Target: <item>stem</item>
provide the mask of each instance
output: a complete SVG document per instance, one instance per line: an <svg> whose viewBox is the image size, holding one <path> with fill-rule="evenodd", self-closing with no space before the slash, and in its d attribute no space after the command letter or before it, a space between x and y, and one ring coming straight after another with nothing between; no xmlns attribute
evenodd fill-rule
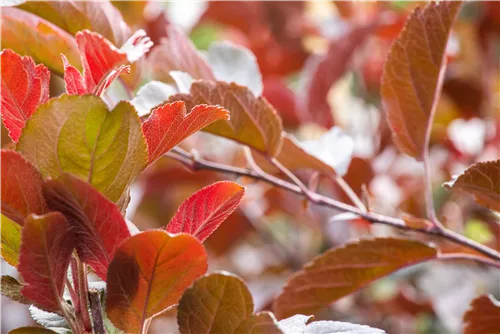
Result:
<svg viewBox="0 0 500 334"><path fill-rule="evenodd" d="M78 285L79 290L80 310L85 330L92 332L92 327L88 311L88 300L87 302L88 294L88 287L85 264L78 258L76 258L77 265Z"/></svg>
<svg viewBox="0 0 500 334"><path fill-rule="evenodd" d="M273 158L270 159L270 160L272 164L288 177L289 179L293 181L293 183L299 187L302 193L303 194L307 197L310 202L318 204L317 203L318 199L317 198L316 193L311 191L304 183L288 169L280 163L277 159Z"/></svg>
<svg viewBox="0 0 500 334"><path fill-rule="evenodd" d="M368 211L365 205L350 186L347 183L339 174L338 176L336 176L335 180L340 187L341 187L344 192L356 206L357 207L364 212L368 212Z"/></svg>
<svg viewBox="0 0 500 334"><path fill-rule="evenodd" d="M100 299L99 291L95 290L89 290L89 298L90 306L93 322L93 328L95 334L106 334L104 323L102 315L102 309Z"/></svg>
<svg viewBox="0 0 500 334"><path fill-rule="evenodd" d="M403 219L386 216L371 212L364 212L358 208L335 200L317 193L313 193L315 198L314 202L316 205L328 207L345 212L350 212L358 215L371 223L375 223L387 225L402 230L417 232L423 234L436 236L453 242L474 250L493 260L500 262L500 253L492 249L445 228L443 230L413 227L407 225ZM307 196L299 186L286 181L266 173L258 173L252 170L213 162L198 158L194 159L186 152L176 147L165 155L182 163L193 170L210 170L243 177L247 177L262 181L275 186L303 196Z"/></svg>
<svg viewBox="0 0 500 334"><path fill-rule="evenodd" d="M66 320L70 328L73 333L81 333L82 331L79 327L75 321L75 317L74 316L69 308L69 306L66 302L62 302L61 304L60 302L60 308L64 317Z"/></svg>
<svg viewBox="0 0 500 334"><path fill-rule="evenodd" d="M444 230L446 228L442 224L438 219L436 215L433 198L432 182L431 178L430 167L430 163L428 151L427 147L426 147L423 154L424 170L425 194L425 200L427 217L433 224L435 228L440 230Z"/></svg>
<svg viewBox="0 0 500 334"><path fill-rule="evenodd" d="M150 319L146 319L146 321L144 323L143 329L141 334L147 334L150 326L151 324L152 318L148 318Z"/></svg>

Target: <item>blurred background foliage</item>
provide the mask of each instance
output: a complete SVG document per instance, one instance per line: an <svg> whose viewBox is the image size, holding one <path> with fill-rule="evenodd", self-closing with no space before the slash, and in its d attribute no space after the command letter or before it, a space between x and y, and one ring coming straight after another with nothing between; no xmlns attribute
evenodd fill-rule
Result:
<svg viewBox="0 0 500 334"><path fill-rule="evenodd" d="M403 27L405 19L416 6L426 2L272 1L176 2L112 1L132 30L143 28L156 44L166 37L168 24L178 25L188 34L198 49L205 50L215 41L225 40L246 47L255 54L263 79L265 96L277 110L287 130L301 140L317 138L332 125L341 126L355 141L354 157L344 178L374 211L390 215L404 212L417 217L425 217L422 180L423 167L397 150L393 144L380 102L380 77L389 47ZM449 64L432 131L430 154L432 163L434 195L439 217L447 226L500 251L500 225L498 216L474 204L471 198L444 190L440 185L476 161L498 159L500 148L500 2L473 1L464 5L447 49ZM245 279L253 294L257 310L267 310L289 275L301 265L328 248L365 236L402 235L386 226L371 225L364 221L308 204L295 195L248 179L238 179L248 188L243 203L206 242L209 255L209 270L221 269L233 272ZM318 315L317 320L330 319L370 325L384 329L389 333L460 333L462 324L462 316L474 296L485 291L500 297L500 272L468 263L440 263L432 262L397 272L335 303ZM142 230L160 227L169 221L182 201L197 190L216 181L234 177L209 171L192 172L176 161L163 159L150 167L132 188L132 200L126 216ZM227 140L204 133L197 133L180 145L186 149L195 149L206 159L243 167L246 163L241 147ZM29 322L27 307L2 298L2 333ZM151 333L170 333L176 331L175 311L153 320ZM317 183L319 192L346 202L350 201L332 180L321 177ZM64 90L60 78L55 78L51 87L53 96ZM16 275L14 269L3 262L3 274ZM2 125L2 148L11 144ZM298 173L302 180L310 180L312 172L305 170ZM319 61L328 64L320 71L314 71ZM317 90L306 89L311 82L319 83ZM453 251L455 246L441 244L442 249ZM155 74L150 72L141 81L148 82Z"/></svg>

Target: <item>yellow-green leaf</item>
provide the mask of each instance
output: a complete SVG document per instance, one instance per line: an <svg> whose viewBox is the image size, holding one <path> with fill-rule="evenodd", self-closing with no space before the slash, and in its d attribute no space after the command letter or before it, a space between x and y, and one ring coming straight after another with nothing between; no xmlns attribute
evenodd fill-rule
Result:
<svg viewBox="0 0 500 334"><path fill-rule="evenodd" d="M1 45L2 49L9 48L22 55L31 56L36 63L41 63L59 74L63 74L63 66L60 55L62 53L67 57L70 63L79 68L81 68L80 56L76 42L72 36L53 24L35 15L16 8L3 7L1 13Z"/></svg>
<svg viewBox="0 0 500 334"><path fill-rule="evenodd" d="M56 178L64 172L71 173L90 183L109 199L121 206L126 202L127 190L129 186L144 168L148 159L146 143L142 133L140 121L134 109L128 102L122 101L110 112L104 102L98 97L92 95L76 96L64 95L41 106L28 122L18 143L17 149L40 170L43 176Z"/></svg>
<svg viewBox="0 0 500 334"><path fill-rule="evenodd" d="M7 263L15 267L17 267L19 260L21 238L21 234L22 226L16 223L2 214L1 217L1 255Z"/></svg>

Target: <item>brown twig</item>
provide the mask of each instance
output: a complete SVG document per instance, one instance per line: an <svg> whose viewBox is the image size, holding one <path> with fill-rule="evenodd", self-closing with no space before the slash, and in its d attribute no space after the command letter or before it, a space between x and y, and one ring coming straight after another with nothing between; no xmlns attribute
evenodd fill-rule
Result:
<svg viewBox="0 0 500 334"><path fill-rule="evenodd" d="M329 207L340 211L353 213L372 223L382 224L402 230L411 231L439 237L474 250L495 261L500 261L500 253L488 247L476 242L448 229L430 229L426 227L418 227L408 226L403 219L383 215L372 212L364 212L358 208L319 194L312 191L315 205ZM275 186L300 195L308 197L299 186L283 180L267 173L258 173L254 170L227 165L214 162L208 161L199 157L194 158L187 152L177 147L165 155L176 160L193 170L210 170L242 177L248 177L253 179L262 181Z"/></svg>

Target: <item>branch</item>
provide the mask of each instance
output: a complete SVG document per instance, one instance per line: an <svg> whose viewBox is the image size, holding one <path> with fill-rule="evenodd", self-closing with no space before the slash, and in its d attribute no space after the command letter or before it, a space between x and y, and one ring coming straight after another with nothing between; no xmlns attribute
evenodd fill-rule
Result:
<svg viewBox="0 0 500 334"><path fill-rule="evenodd" d="M500 253L492 249L445 228L443 230L435 229L429 229L425 227L412 227L407 225L403 219L391 217L371 212L364 212L358 208L319 194L315 192L311 192L315 198L314 204L331 208L344 212L351 212L361 217L371 223L381 224L393 227L401 230L417 232L423 234L436 236L464 246L474 250L484 255L489 258L500 262ZM165 156L178 161L194 171L199 170L210 170L242 177L247 177L265 182L272 185L303 196L307 196L300 187L296 185L266 173L259 173L254 170L227 165L209 161L199 157L193 157L187 152L177 147L168 152Z"/></svg>
<svg viewBox="0 0 500 334"><path fill-rule="evenodd" d="M98 290L89 290L89 300L93 323L93 327L95 334L106 334L102 313L103 315L100 299L100 294Z"/></svg>

